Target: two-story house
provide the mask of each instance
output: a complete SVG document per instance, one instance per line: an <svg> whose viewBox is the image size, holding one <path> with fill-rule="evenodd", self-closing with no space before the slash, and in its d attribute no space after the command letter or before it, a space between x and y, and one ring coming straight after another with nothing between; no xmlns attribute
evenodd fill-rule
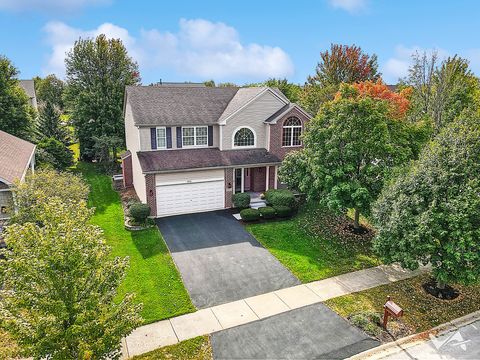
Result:
<svg viewBox="0 0 480 360"><path fill-rule="evenodd" d="M277 89L265 87L238 88L230 87L147 86L127 86L125 96L124 112L127 152L121 156L125 187L133 185L140 200L151 207L151 214L158 217L228 208L232 206L232 195L238 192L261 192L278 186L277 171L286 153L301 147L301 136L310 115L297 105L291 102Z"/></svg>

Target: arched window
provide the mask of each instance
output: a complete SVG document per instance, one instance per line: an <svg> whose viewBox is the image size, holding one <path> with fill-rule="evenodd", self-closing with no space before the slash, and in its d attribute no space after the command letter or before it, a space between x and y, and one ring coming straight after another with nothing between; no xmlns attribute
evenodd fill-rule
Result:
<svg viewBox="0 0 480 360"><path fill-rule="evenodd" d="M300 138L302 131L302 126L301 122L298 118L294 117L290 117L286 119L283 125L282 146L286 147L293 146L300 146L301 142Z"/></svg>
<svg viewBox="0 0 480 360"><path fill-rule="evenodd" d="M237 147L245 147L254 146L255 144L255 136L252 130L244 127L245 128L241 128L237 131L236 132L234 136L234 146Z"/></svg>

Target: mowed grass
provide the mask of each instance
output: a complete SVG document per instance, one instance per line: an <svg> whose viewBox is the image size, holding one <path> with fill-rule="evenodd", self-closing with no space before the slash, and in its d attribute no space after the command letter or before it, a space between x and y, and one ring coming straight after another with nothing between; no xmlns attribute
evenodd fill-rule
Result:
<svg viewBox="0 0 480 360"><path fill-rule="evenodd" d="M315 230L322 227L322 222L327 221L322 215L322 210L310 205L304 207L298 215L290 220L269 222L247 225L247 230L251 232L260 243L265 247L285 266L304 283L322 279L353 271L375 266L380 263L371 250L370 242L363 242L353 239L349 242L341 241L333 235L328 235L328 232L319 231Z"/></svg>
<svg viewBox="0 0 480 360"><path fill-rule="evenodd" d="M202 336L183 341L177 344L161 348L153 351L133 358L135 360L157 360L161 359L190 360L209 360L213 359L210 341L208 336Z"/></svg>
<svg viewBox="0 0 480 360"><path fill-rule="evenodd" d="M393 301L404 309L404 314L402 321L415 333L421 332L442 324L480 309L480 285L466 286L454 285L460 292L459 297L451 301L438 299L426 293L421 285L427 281L429 274L425 274L417 277L389 284L352 294L328 300L324 303L329 307L343 317L347 317L353 313L361 311L374 311L379 313L383 313L383 305L386 301L386 297L390 295Z"/></svg>
<svg viewBox="0 0 480 360"><path fill-rule="evenodd" d="M90 186L89 205L96 208L92 222L102 228L107 242L111 247L113 256L130 257L130 267L119 291L119 296L128 293L136 293L136 302L143 303L143 309L142 313L145 323L149 323L163 319L195 311L184 285L160 233L156 227L138 232L131 232L124 229L124 222L123 211L119 196L112 188L110 177L98 173L92 164L79 163L77 168L82 174Z"/></svg>

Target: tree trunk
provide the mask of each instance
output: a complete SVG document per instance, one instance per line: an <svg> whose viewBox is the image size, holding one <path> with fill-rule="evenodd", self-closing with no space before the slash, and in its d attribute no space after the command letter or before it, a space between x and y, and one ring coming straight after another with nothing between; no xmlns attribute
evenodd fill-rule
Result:
<svg viewBox="0 0 480 360"><path fill-rule="evenodd" d="M354 223L354 228L356 229L360 229L360 225L359 220L360 216L360 212L358 208L355 208Z"/></svg>
<svg viewBox="0 0 480 360"><path fill-rule="evenodd" d="M436 280L436 287L441 290L444 290L446 285L443 281Z"/></svg>

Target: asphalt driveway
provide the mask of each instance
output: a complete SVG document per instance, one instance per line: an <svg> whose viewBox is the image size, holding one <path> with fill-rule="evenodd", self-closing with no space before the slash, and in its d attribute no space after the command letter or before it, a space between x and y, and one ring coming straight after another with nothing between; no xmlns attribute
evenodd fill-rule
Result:
<svg viewBox="0 0 480 360"><path fill-rule="evenodd" d="M157 224L177 266L194 304L199 309L221 304L299 284L299 280L289 271L272 255L232 216L230 210L184 215L157 219Z"/></svg>
<svg viewBox="0 0 480 360"><path fill-rule="evenodd" d="M258 321L218 332L211 335L214 359L344 359L361 352L379 345L378 341L374 340L358 329L354 327L323 304L319 303L277 315Z"/></svg>

